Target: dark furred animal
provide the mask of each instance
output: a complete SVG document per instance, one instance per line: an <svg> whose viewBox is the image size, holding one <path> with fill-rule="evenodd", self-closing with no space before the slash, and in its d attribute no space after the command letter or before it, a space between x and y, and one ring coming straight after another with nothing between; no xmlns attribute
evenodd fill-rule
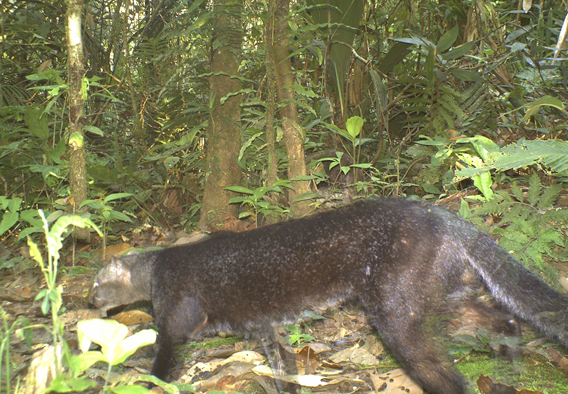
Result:
<svg viewBox="0 0 568 394"><path fill-rule="evenodd" d="M550 288L476 227L443 208L404 199L364 200L346 207L242 233L225 233L196 244L190 244L114 261L102 269L96 280L90 301L98 307L107 310L113 307L143 299L152 301L159 333L157 354L152 373L162 379L167 376L175 344L208 329L246 330L259 328L294 315L305 308L330 304L349 298L359 299L372 323L395 355L414 379L432 394L457 394L466 392L466 383L452 368L441 360L422 327L426 316L435 312L434 306L445 300L465 301L484 283L495 299L512 314L527 321L564 345L568 344L568 298ZM501 315L504 324L517 325L510 316Z"/></svg>

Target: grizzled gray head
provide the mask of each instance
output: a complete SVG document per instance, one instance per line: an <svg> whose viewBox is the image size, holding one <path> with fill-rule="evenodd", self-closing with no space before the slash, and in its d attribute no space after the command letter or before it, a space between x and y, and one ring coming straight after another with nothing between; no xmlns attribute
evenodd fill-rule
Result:
<svg viewBox="0 0 568 394"><path fill-rule="evenodd" d="M146 300L150 300L150 284L146 279L148 270L143 260L142 255L134 255L118 258L112 258L110 262L100 270L95 279L89 297L89 302L104 312L116 307L130 304L137 301Z"/></svg>

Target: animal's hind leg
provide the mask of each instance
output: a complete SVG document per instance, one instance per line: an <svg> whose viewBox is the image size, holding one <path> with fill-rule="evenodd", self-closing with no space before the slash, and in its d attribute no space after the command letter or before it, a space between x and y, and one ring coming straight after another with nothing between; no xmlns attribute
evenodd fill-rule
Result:
<svg viewBox="0 0 568 394"><path fill-rule="evenodd" d="M374 307L366 307L371 322L378 330L386 344L396 357L404 366L409 375L429 393L442 394L461 394L466 392L466 384L464 379L453 371L452 367L442 361L437 350L433 345L431 339L426 336L423 330L423 319L404 308L392 313L385 313Z"/></svg>
<svg viewBox="0 0 568 394"><path fill-rule="evenodd" d="M490 330L491 334L502 338L501 343L495 350L503 357L511 361L516 359L521 355L521 350L519 346L519 339L522 333L520 322L512 315L499 306L496 302L492 301L481 302L477 300L467 300L459 309L461 316L453 321L454 328L458 328L461 326L471 325L475 328L484 327ZM455 322L458 323L457 327Z"/></svg>
<svg viewBox="0 0 568 394"><path fill-rule="evenodd" d="M297 375L297 370L295 354L289 352L283 344L284 339L280 334L281 326L273 326L265 331L254 333L254 337L262 334L259 338L263 344L264 350L274 375L274 384L275 388L274 392L279 393L288 393L295 394L300 392L301 386L292 382L280 379L284 377ZM266 390L266 387L262 387Z"/></svg>

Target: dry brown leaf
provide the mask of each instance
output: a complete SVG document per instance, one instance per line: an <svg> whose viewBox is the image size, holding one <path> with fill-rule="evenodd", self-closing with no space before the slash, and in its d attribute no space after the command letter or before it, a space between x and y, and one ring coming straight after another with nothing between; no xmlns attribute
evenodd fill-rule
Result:
<svg viewBox="0 0 568 394"><path fill-rule="evenodd" d="M298 365L298 374L313 374L318 368L321 362L321 357L314 352L309 345L304 347L295 351L296 355L296 363L300 365Z"/></svg>
<svg viewBox="0 0 568 394"><path fill-rule="evenodd" d="M380 361L364 347L360 347L358 344L339 352L331 356L330 360L337 363L342 362L350 362L356 364L372 365L376 365L380 364Z"/></svg>
<svg viewBox="0 0 568 394"><path fill-rule="evenodd" d="M107 246L106 251L106 259L110 259L111 257L115 257L120 256L122 252L126 251L132 248L132 245L131 245L127 243L120 243L122 244L111 245ZM103 251L104 250L100 249L94 252L102 259L103 253Z"/></svg>
<svg viewBox="0 0 568 394"><path fill-rule="evenodd" d="M490 378L484 375L480 375L477 381L478 388L482 394L544 394L540 391L536 391L528 390L524 389L519 391L513 387L499 382L495 382Z"/></svg>
<svg viewBox="0 0 568 394"><path fill-rule="evenodd" d="M127 325L131 325L149 322L153 320L152 316L144 312L136 310L131 310L133 311L122 312L112 317L112 319L117 321L120 323Z"/></svg>
<svg viewBox="0 0 568 394"><path fill-rule="evenodd" d="M332 378L328 376L318 375L279 375L276 377L280 380L290 383L298 384L302 386L316 388L314 387L319 387L335 385L347 381L359 384L364 384L365 382L357 378L351 377L344 375L336 376ZM270 377L274 378L274 372L268 365L260 365L253 369L254 373L260 376Z"/></svg>
<svg viewBox="0 0 568 394"><path fill-rule="evenodd" d="M370 374L370 377L376 392L380 392L382 394L420 394L424 393L423 389L416 383L412 379L403 369L397 369L381 374Z"/></svg>
<svg viewBox="0 0 568 394"><path fill-rule="evenodd" d="M564 373L568 375L568 358L564 357L561 353L556 350L552 348L548 348L547 351L548 356L550 357L550 361L559 369L563 371Z"/></svg>

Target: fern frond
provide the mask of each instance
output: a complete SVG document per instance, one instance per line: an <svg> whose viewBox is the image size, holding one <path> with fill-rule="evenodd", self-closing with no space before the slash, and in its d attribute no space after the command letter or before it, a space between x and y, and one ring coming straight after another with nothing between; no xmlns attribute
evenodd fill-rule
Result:
<svg viewBox="0 0 568 394"><path fill-rule="evenodd" d="M545 189L538 201L538 208L543 209L552 207L560 193L562 189L562 185L557 184L549 187Z"/></svg>
<svg viewBox="0 0 568 394"><path fill-rule="evenodd" d="M537 173L533 172L530 177L529 180L529 189L527 195L527 199L529 203L533 206L537 204L540 194L542 187L542 185L539 177Z"/></svg>

